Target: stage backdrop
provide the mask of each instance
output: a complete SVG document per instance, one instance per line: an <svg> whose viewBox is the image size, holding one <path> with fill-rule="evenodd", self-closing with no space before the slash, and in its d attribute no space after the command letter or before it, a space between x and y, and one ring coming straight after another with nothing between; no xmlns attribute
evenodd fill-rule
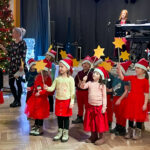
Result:
<svg viewBox="0 0 150 150"><path fill-rule="evenodd" d="M37 60L37 56L40 56L45 54L50 44L50 17L49 4L49 0L21 0L21 26L25 28L27 32L26 35L27 38L35 38L35 54Z"/></svg>
<svg viewBox="0 0 150 150"><path fill-rule="evenodd" d="M128 0L129 4L125 3L125 0L99 0L97 3L96 0L50 0L50 3L51 21L55 21L55 42L61 43L65 44L67 42L68 38L68 18L70 18L71 22L71 35L70 40L71 42L75 42L77 41L83 48L82 54L83 58L86 54L93 55L93 49L97 47L98 44L105 48L105 55L108 56L112 57L113 55L113 51L114 49L112 43L114 39L114 33L115 23L118 19L119 16L122 9L127 9L129 12L129 17L128 17L132 24L133 23L139 19L149 19L150 22L150 14L149 12L150 0L136 0L135 4L129 3L132 1Z"/></svg>

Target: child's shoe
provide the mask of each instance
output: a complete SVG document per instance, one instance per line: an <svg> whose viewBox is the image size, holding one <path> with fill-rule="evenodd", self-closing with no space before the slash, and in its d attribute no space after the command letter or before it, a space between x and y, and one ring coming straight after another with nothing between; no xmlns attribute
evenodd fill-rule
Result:
<svg viewBox="0 0 150 150"><path fill-rule="evenodd" d="M105 143L105 139L104 138L103 133L99 133L99 139L95 141L95 145L101 145Z"/></svg>
<svg viewBox="0 0 150 150"><path fill-rule="evenodd" d="M87 143L95 143L95 142L98 138L98 136L96 132L91 132L91 136L87 139L84 141Z"/></svg>
<svg viewBox="0 0 150 150"><path fill-rule="evenodd" d="M67 142L69 138L68 131L69 130L65 129L63 131L63 135L61 141L63 142Z"/></svg>
<svg viewBox="0 0 150 150"><path fill-rule="evenodd" d="M35 129L32 135L37 136L39 136L43 134L43 127L39 127Z"/></svg>
<svg viewBox="0 0 150 150"><path fill-rule="evenodd" d="M63 130L64 129L60 128L59 127L57 135L52 139L55 141L57 141L61 139L63 132L62 134Z"/></svg>
<svg viewBox="0 0 150 150"><path fill-rule="evenodd" d="M137 140L141 139L142 135L141 129L137 128L136 127L135 132L133 135L133 139L132 137L133 140Z"/></svg>
<svg viewBox="0 0 150 150"><path fill-rule="evenodd" d="M133 137L133 135L134 129L130 127L129 126L127 134L125 135L125 139L129 139Z"/></svg>

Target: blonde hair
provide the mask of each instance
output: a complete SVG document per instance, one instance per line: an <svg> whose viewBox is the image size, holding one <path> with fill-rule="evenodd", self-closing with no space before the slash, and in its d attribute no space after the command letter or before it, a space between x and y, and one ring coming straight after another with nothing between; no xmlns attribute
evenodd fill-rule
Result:
<svg viewBox="0 0 150 150"><path fill-rule="evenodd" d="M128 18L128 11L125 9L123 9L120 14L119 19L120 21L122 17L122 13L125 12L126 15L125 16L126 21Z"/></svg>

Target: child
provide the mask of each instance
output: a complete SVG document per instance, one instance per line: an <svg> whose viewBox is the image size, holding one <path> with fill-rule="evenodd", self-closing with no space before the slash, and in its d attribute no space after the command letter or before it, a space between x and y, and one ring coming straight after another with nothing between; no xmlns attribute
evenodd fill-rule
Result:
<svg viewBox="0 0 150 150"><path fill-rule="evenodd" d="M69 138L68 132L69 130L69 117L72 116L72 109L74 104L75 92L75 85L73 77L70 76L70 72L72 69L72 60L68 59L64 59L59 62L59 74L60 74L54 81L51 87L49 87L45 86L45 89L50 92L56 90L56 98L55 109L55 113L57 117L58 123L58 132L56 136L52 139L55 141L61 140L63 142L67 142Z"/></svg>
<svg viewBox="0 0 150 150"><path fill-rule="evenodd" d="M73 60L74 58L71 54L67 54L67 55L66 59L70 59Z"/></svg>
<svg viewBox="0 0 150 150"><path fill-rule="evenodd" d="M76 119L72 121L73 124L82 123L83 123L83 119L84 107L86 108L86 107L88 103L88 90L86 89L81 89L80 87L81 81L84 79L82 78L88 74L88 77L87 82L90 81L92 81L92 74L91 70L89 73L89 69L91 68L92 61L90 56L86 56L82 62L82 64L83 70L79 71L76 76L75 78L76 94L78 109L78 114Z"/></svg>
<svg viewBox="0 0 150 150"><path fill-rule="evenodd" d="M26 103L27 101L30 97L31 96L33 91L30 91L30 89L34 84L35 77L37 76L37 72L35 68L34 69L35 64L36 64L34 59L32 58L28 60L29 70L30 71L26 73L27 88L27 92ZM29 92L28 90L29 88Z"/></svg>
<svg viewBox="0 0 150 150"><path fill-rule="evenodd" d="M107 114L109 125L109 129L111 130L112 123L113 119L113 95L112 91L108 90L111 89L112 89L112 76L110 72L108 72L109 76L109 79L106 84L107 90L106 88L107 94ZM111 64L112 68L115 64L111 59L107 60L106 62Z"/></svg>
<svg viewBox="0 0 150 150"><path fill-rule="evenodd" d="M52 65L50 72L51 72L50 76L53 82L55 77L55 72L56 68L54 63L55 59L57 53L53 50L52 49L46 53L46 60L44 60L44 61L48 60ZM53 98L54 93L52 92L48 97L50 105L50 112L53 112L54 99Z"/></svg>
<svg viewBox="0 0 150 150"><path fill-rule="evenodd" d="M103 61L100 57L99 60L96 56L92 56L91 58L93 63L94 68L99 67L97 66L103 62Z"/></svg>
<svg viewBox="0 0 150 150"><path fill-rule="evenodd" d="M34 135L37 136L43 134L43 119L48 118L49 116L49 107L48 96L48 92L45 90L44 89L44 83L46 84L49 86L51 85L51 78L49 76L48 72L50 68L51 67L47 64L43 71L42 70L42 75L39 73L35 79L34 86L30 87L30 90L28 87L28 90L32 91L32 95L28 100L26 106L25 112L28 117L31 118L35 119L35 123L33 127L31 128L30 135ZM41 76L43 75L43 77ZM43 80L44 82L43 84Z"/></svg>
<svg viewBox="0 0 150 150"><path fill-rule="evenodd" d="M111 133L115 133L117 135L124 136L126 132L125 125L126 127L126 119L124 117L125 105L126 99L125 99L128 93L129 85L129 83L127 82L122 81L119 77L116 77L111 75L112 81L112 87L109 91L108 89L109 92L113 92L113 106L116 119L116 126L112 131L111 129ZM124 62L120 64L121 66L121 70L124 75L125 73L130 65L131 65L131 61L126 61L128 62Z"/></svg>
<svg viewBox="0 0 150 150"><path fill-rule="evenodd" d="M125 118L128 119L129 119L129 125L128 132L125 137L125 138L129 139L131 138L135 140L139 139L143 136L141 135L142 123L144 122L148 119L147 106L148 101L149 85L147 69L148 65L148 61L143 58L142 57L135 65L135 69L136 75L128 76L124 76L121 71L121 67L118 63L118 72L121 80L128 81L130 81L131 85L131 90L129 94L128 94L125 113ZM134 120L136 123L135 130L134 128Z"/></svg>
<svg viewBox="0 0 150 150"><path fill-rule="evenodd" d="M90 131L91 133L91 137L85 141L88 143L95 143L96 145L100 145L104 143L105 141L104 142L103 132L108 131L108 123L106 111L107 105L106 89L106 85L103 82L103 81L107 76L108 78L108 74L103 67L98 67L94 69L93 76L93 81L88 81L86 84L87 76L84 77L81 86L81 88L86 89L88 88L88 106L86 110L84 121L84 130L88 132Z"/></svg>

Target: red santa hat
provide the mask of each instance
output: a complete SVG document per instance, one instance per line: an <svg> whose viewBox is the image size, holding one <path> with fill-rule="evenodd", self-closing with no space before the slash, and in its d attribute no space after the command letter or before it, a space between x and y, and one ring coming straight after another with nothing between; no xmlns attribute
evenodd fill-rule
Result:
<svg viewBox="0 0 150 150"><path fill-rule="evenodd" d="M30 59L29 59L27 63L28 63L30 69L31 66L36 64L35 60L32 58Z"/></svg>
<svg viewBox="0 0 150 150"><path fill-rule="evenodd" d="M102 62L103 60L100 58L99 60L96 56L92 56L91 58L94 66L95 66Z"/></svg>
<svg viewBox="0 0 150 150"><path fill-rule="evenodd" d="M124 75L128 69L128 67L133 63L130 61L126 61L128 62L124 62L120 63L121 69L121 70L123 73Z"/></svg>
<svg viewBox="0 0 150 150"><path fill-rule="evenodd" d="M111 59L105 61L108 63L111 63L112 68L115 64Z"/></svg>
<svg viewBox="0 0 150 150"><path fill-rule="evenodd" d="M46 53L48 55L52 56L54 59L57 53L56 51L55 53L55 51L51 49L51 50Z"/></svg>
<svg viewBox="0 0 150 150"><path fill-rule="evenodd" d="M92 60L90 56L87 56L83 59L82 64L83 64L87 62L88 63L91 65L92 64Z"/></svg>
<svg viewBox="0 0 150 150"><path fill-rule="evenodd" d="M109 77L109 75L107 71L102 67L98 67L94 69L94 73L96 71L97 72L101 75L102 79L102 80L110 78Z"/></svg>
<svg viewBox="0 0 150 150"><path fill-rule="evenodd" d="M47 63L44 68L43 70L47 71L50 70L51 72L51 63Z"/></svg>
<svg viewBox="0 0 150 150"><path fill-rule="evenodd" d="M74 58L71 54L67 54L66 60L67 59L73 59Z"/></svg>
<svg viewBox="0 0 150 150"><path fill-rule="evenodd" d="M147 71L147 68L149 65L148 61L144 58L140 59L135 65L135 67L138 67Z"/></svg>
<svg viewBox="0 0 150 150"><path fill-rule="evenodd" d="M62 63L66 66L69 71L70 69L71 74L73 72L72 69L73 65L73 61L70 59L64 59L59 61L61 62L59 63Z"/></svg>

